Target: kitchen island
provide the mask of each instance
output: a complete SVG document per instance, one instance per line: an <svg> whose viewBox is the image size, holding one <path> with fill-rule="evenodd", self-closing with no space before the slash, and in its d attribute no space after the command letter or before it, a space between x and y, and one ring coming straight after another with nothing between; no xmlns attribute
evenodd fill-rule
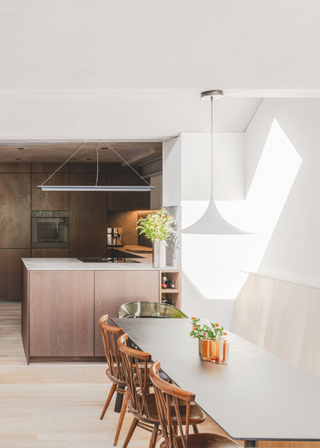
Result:
<svg viewBox="0 0 320 448"><path fill-rule="evenodd" d="M106 313L110 317L118 317L118 310L122 304L133 301L160 301L162 293L161 288L161 275L165 272L177 277L180 271L172 267L158 269L152 268L152 254L144 254L134 259L141 263L85 263L77 259L22 258L23 287L22 308L22 339L27 362L56 361L95 361L102 360L104 355L100 328L98 324L99 318ZM126 246L122 251L135 250L140 246ZM179 298L179 292L173 292L172 297Z"/></svg>

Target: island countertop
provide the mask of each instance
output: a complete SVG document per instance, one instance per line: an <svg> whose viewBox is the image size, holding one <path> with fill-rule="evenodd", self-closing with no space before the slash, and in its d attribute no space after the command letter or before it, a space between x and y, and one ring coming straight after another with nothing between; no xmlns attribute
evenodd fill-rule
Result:
<svg viewBox="0 0 320 448"><path fill-rule="evenodd" d="M22 262L29 271L47 271L51 270L56 271L64 270L77 271L108 271L117 270L121 271L134 270L176 270L171 266L167 266L164 268L153 268L152 263L152 253L149 247L133 245L127 245L121 248L116 249L130 255L130 250L150 250L150 254L140 254L132 253L135 257L132 259L139 261L139 263L85 263L75 258L22 258Z"/></svg>

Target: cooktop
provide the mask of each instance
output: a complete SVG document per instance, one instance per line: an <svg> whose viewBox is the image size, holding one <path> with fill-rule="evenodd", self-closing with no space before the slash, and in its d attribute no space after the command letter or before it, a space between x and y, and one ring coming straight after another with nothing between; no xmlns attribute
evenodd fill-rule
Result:
<svg viewBox="0 0 320 448"><path fill-rule="evenodd" d="M141 262L132 259L126 258L77 258L78 260L83 262L86 263L139 263Z"/></svg>
<svg viewBox="0 0 320 448"><path fill-rule="evenodd" d="M148 253L152 254L153 251L151 249L149 250L132 250L126 249L126 251L140 254L150 254Z"/></svg>

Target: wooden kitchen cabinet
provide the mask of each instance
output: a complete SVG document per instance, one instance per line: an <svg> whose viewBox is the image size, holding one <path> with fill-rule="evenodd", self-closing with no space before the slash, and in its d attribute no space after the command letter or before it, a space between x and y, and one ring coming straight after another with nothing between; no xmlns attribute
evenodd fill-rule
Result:
<svg viewBox="0 0 320 448"><path fill-rule="evenodd" d="M42 184L53 173L32 173L32 210L69 210L69 196L68 192L64 191L43 191L37 186ZM69 185L69 173L57 173L45 183L48 185Z"/></svg>
<svg viewBox="0 0 320 448"><path fill-rule="evenodd" d="M107 247L107 192L87 192L79 191L70 193L70 258L79 258L101 257L106 253ZM70 185L95 185L95 173L70 173ZM106 184L107 173L100 173L99 177L101 186Z"/></svg>
<svg viewBox="0 0 320 448"><path fill-rule="evenodd" d="M135 301L159 301L159 271L136 271L124 271L116 270L114 271L95 271L95 356L104 356L104 350L102 341L101 330L98 323L99 318L104 314L108 314L109 318L118 317L119 307L125 303Z"/></svg>
<svg viewBox="0 0 320 448"><path fill-rule="evenodd" d="M26 258L30 257L30 249L0 249L0 299L6 301L20 302L22 297L21 276L21 258Z"/></svg>
<svg viewBox="0 0 320 448"><path fill-rule="evenodd" d="M108 210L113 211L138 210L150 210L150 192L108 192ZM112 172L108 174L108 185L117 186L125 185L128 186L148 186L136 173L132 172Z"/></svg>
<svg viewBox="0 0 320 448"><path fill-rule="evenodd" d="M31 186L29 173L22 173L1 173L0 178L0 226L1 230L0 245L1 248L9 249L18 248L16 249L30 248L30 221L31 223L30 194Z"/></svg>
<svg viewBox="0 0 320 448"><path fill-rule="evenodd" d="M33 270L34 259L22 261L22 288L23 292L22 297L21 334L27 362L58 361L101 361L105 358L100 327L97 320L103 315L108 314L109 318L117 317L120 306L128 302L137 301L159 301L162 293L160 286L161 271L154 269L147 270L143 269L125 270L120 269L86 270L64 269L68 264L67 260L62 261L51 259L43 262L52 269L46 270ZM178 271L174 269L164 271L168 274L177 275ZM61 266L61 270L53 270L53 266ZM178 292L172 291L175 297L179 296Z"/></svg>
<svg viewBox="0 0 320 448"><path fill-rule="evenodd" d="M69 249L57 249L48 248L44 249L32 249L32 258L69 258Z"/></svg>
<svg viewBox="0 0 320 448"><path fill-rule="evenodd" d="M30 357L94 357L94 271L31 271L29 281L29 309L30 341Z"/></svg>
<svg viewBox="0 0 320 448"><path fill-rule="evenodd" d="M131 210L138 210L139 200L139 192L108 192L108 210L116 211ZM108 173L108 185L113 186L119 186L123 185L134 186L139 185L138 180L138 176L134 173L126 173L119 172L117 173Z"/></svg>

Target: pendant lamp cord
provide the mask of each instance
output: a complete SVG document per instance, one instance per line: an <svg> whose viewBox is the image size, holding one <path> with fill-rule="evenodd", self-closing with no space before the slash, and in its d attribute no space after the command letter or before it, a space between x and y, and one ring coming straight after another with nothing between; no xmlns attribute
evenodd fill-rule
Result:
<svg viewBox="0 0 320 448"><path fill-rule="evenodd" d="M86 142L80 146L64 163L60 166L59 166L57 170L46 179L41 185L41 187L52 177L70 160L73 157L85 146L87 142Z"/></svg>
<svg viewBox="0 0 320 448"><path fill-rule="evenodd" d="M99 185L98 184L99 174L99 166L98 151L98 144L96 141L96 160L97 166L96 181L95 186Z"/></svg>
<svg viewBox="0 0 320 448"><path fill-rule="evenodd" d="M213 105L213 96L210 97L211 107L211 193L213 196L214 186L214 162L213 143L213 118L214 114Z"/></svg>
<svg viewBox="0 0 320 448"><path fill-rule="evenodd" d="M151 186L151 184L143 177L127 162L126 161L120 154L107 143L104 144L115 153L120 159L136 173L148 186Z"/></svg>

